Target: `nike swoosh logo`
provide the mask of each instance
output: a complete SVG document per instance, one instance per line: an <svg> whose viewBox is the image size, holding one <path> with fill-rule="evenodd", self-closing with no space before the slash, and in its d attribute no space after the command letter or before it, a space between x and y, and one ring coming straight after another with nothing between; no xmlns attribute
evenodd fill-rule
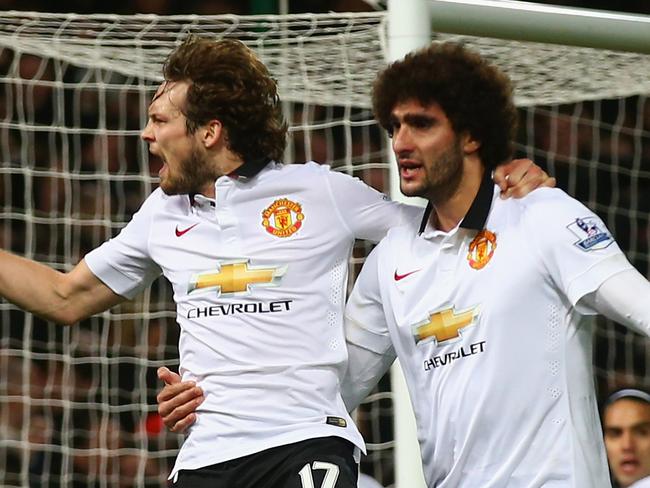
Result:
<svg viewBox="0 0 650 488"><path fill-rule="evenodd" d="M394 279L395 281L399 281L421 270L419 269L403 274L398 274L397 270L395 270L394 275Z"/></svg>
<svg viewBox="0 0 650 488"><path fill-rule="evenodd" d="M179 237L183 236L184 234L188 232L192 229L199 224L198 222L184 229L180 230L177 224L175 231L176 236Z"/></svg>

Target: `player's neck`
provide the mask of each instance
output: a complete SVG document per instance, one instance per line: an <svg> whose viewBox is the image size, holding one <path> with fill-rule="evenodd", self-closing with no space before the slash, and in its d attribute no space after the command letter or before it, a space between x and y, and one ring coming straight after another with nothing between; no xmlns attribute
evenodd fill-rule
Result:
<svg viewBox="0 0 650 488"><path fill-rule="evenodd" d="M209 198L216 198L215 181L220 177L235 174L237 169L243 164L243 160L230 150L226 150L214 155L211 159L211 164L213 172L213 177L206 181L199 193Z"/></svg>
<svg viewBox="0 0 650 488"><path fill-rule="evenodd" d="M431 223L436 229L448 232L455 228L463 219L469 210L477 194L480 187L485 169L476 157L475 161L470 161L464 165L463 176L457 189L448 199L443 202L432 202L434 210L431 215Z"/></svg>

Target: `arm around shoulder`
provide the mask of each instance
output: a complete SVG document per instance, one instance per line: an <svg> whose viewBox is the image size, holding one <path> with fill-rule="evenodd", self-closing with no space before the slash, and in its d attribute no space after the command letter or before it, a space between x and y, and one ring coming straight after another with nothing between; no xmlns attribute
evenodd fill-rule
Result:
<svg viewBox="0 0 650 488"><path fill-rule="evenodd" d="M386 234L390 228L411 223L415 220L419 221L424 213L424 208L391 201L389 197L373 188L357 178L341 173L329 171L326 180L331 193L332 205L339 217L342 226L347 229L357 239L363 239L372 242L379 242Z"/></svg>
<svg viewBox="0 0 650 488"><path fill-rule="evenodd" d="M0 250L0 295L20 307L45 319L64 324L72 324L93 314L105 310L125 299L116 294L96 277L83 260L68 273L63 273L38 262Z"/></svg>

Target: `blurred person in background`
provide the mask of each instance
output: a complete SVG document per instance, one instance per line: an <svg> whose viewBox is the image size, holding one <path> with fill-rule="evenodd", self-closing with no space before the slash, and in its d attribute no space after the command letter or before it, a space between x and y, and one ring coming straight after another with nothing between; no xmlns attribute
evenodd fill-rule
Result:
<svg viewBox="0 0 650 488"><path fill-rule="evenodd" d="M604 403L603 412L603 421L604 437L608 460L612 475L619 488L650 488L650 394L638 389L629 388L619 390L611 394Z"/></svg>

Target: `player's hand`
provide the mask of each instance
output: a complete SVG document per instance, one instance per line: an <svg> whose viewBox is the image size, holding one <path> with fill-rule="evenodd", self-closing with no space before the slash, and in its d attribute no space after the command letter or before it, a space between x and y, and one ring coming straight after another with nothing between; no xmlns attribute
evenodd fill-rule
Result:
<svg viewBox="0 0 650 488"><path fill-rule="evenodd" d="M158 412L162 419L165 426L174 433L184 433L196 420L196 415L194 412L204 399L203 390L192 381L181 381L181 377L164 366L157 370L158 378L165 382L165 387L157 394Z"/></svg>
<svg viewBox="0 0 650 488"><path fill-rule="evenodd" d="M509 198L511 197L520 198L526 195L536 188L543 187L555 187L556 183L555 178L551 177L543 170L532 161L528 159L515 159L507 163L497 166L493 175L493 180L501 188L501 198Z"/></svg>

